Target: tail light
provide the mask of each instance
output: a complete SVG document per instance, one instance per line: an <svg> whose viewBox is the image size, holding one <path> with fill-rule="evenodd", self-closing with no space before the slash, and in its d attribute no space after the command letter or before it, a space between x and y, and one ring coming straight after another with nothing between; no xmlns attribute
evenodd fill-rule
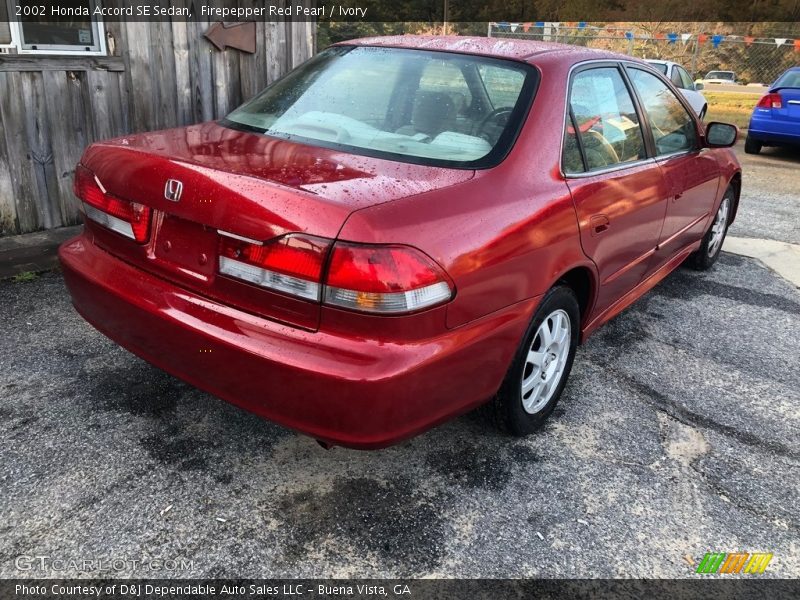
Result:
<svg viewBox="0 0 800 600"><path fill-rule="evenodd" d="M325 287L325 303L360 311L378 313L396 313L414 311L451 299L452 291L441 269L429 258L414 248L403 246L378 246L360 245L337 242L334 246Z"/></svg>
<svg viewBox="0 0 800 600"><path fill-rule="evenodd" d="M289 234L263 245L236 238L220 237L220 272L267 288L308 299L319 301L321 296L321 278L324 261L331 241L323 238L294 234Z"/></svg>
<svg viewBox="0 0 800 600"><path fill-rule="evenodd" d="M127 201L119 198L107 192L94 174L88 169L80 165L76 169L74 181L74 191L76 196L83 201L84 215L93 221L140 243L147 241L149 232L150 214L150 208L141 204Z"/></svg>
<svg viewBox="0 0 800 600"><path fill-rule="evenodd" d="M782 108L782 99L779 93L768 93L761 98L758 103L756 107L763 108Z"/></svg>
<svg viewBox="0 0 800 600"><path fill-rule="evenodd" d="M447 277L438 265L423 253L411 247L395 245L364 245L340 242L298 234L290 234L264 244L227 235L221 231L219 266L220 273L277 291L307 299L362 312L392 314L416 311L447 301L452 297L452 288ZM330 250L330 257L326 278L323 271Z"/></svg>

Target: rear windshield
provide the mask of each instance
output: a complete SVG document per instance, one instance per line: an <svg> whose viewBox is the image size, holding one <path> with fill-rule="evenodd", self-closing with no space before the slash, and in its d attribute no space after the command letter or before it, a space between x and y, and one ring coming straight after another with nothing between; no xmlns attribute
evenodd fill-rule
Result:
<svg viewBox="0 0 800 600"><path fill-rule="evenodd" d="M667 72L667 65L663 63L651 63L652 66L666 76Z"/></svg>
<svg viewBox="0 0 800 600"><path fill-rule="evenodd" d="M717 79L734 80L734 73L732 72L716 71L712 71L707 74L706 79Z"/></svg>
<svg viewBox="0 0 800 600"><path fill-rule="evenodd" d="M800 70L795 71L788 71L781 75L772 86L772 88L800 88Z"/></svg>
<svg viewBox="0 0 800 600"><path fill-rule="evenodd" d="M344 46L328 49L268 87L256 97L231 113L222 121L223 125L318 146L341 149L354 153L430 165L481 168L492 166L502 160L512 146L532 100L537 81L537 71L530 66L510 61L449 53L404 49Z"/></svg>

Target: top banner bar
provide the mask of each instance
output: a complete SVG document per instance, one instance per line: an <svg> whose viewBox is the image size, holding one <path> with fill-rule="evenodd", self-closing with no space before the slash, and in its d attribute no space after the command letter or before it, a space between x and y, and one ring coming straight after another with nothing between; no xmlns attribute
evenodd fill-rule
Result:
<svg viewBox="0 0 800 600"><path fill-rule="evenodd" d="M638 0L598 0L588 3L584 0L163 0L65 0L61 1L11 0L9 17L13 20L59 21L91 18L104 20L147 21L174 20L238 22L247 21L398 22L475 22L508 21L534 22L543 21L604 21L677 22L681 21L766 22L797 22L800 18L800 4L795 0L757 0L744 4L739 0L718 0L714 2L698 2L694 0L674 0L670 2L642 2Z"/></svg>

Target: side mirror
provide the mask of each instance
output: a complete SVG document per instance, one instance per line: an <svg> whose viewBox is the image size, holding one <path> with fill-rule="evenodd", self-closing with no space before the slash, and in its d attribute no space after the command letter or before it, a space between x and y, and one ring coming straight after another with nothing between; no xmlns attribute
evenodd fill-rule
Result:
<svg viewBox="0 0 800 600"><path fill-rule="evenodd" d="M695 91L700 91L704 89L704 84L700 82L698 82L694 84L694 87Z"/></svg>
<svg viewBox="0 0 800 600"><path fill-rule="evenodd" d="M733 146L736 142L738 137L738 129L735 125L719 122L712 122L707 125L705 136L706 146L711 147L716 147L721 148Z"/></svg>

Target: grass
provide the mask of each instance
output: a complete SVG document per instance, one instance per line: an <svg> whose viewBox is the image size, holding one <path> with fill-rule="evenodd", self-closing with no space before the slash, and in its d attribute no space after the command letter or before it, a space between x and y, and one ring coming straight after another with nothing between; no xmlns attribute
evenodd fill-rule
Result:
<svg viewBox="0 0 800 600"><path fill-rule="evenodd" d="M15 283L21 283L30 282L35 280L40 276L36 273L31 271L25 271L13 276L12 281Z"/></svg>
<svg viewBox="0 0 800 600"><path fill-rule="evenodd" d="M735 124L740 128L748 128L751 112L761 96L757 94L742 93L708 92L704 90L703 93L708 103L708 111L704 122L719 121Z"/></svg>

